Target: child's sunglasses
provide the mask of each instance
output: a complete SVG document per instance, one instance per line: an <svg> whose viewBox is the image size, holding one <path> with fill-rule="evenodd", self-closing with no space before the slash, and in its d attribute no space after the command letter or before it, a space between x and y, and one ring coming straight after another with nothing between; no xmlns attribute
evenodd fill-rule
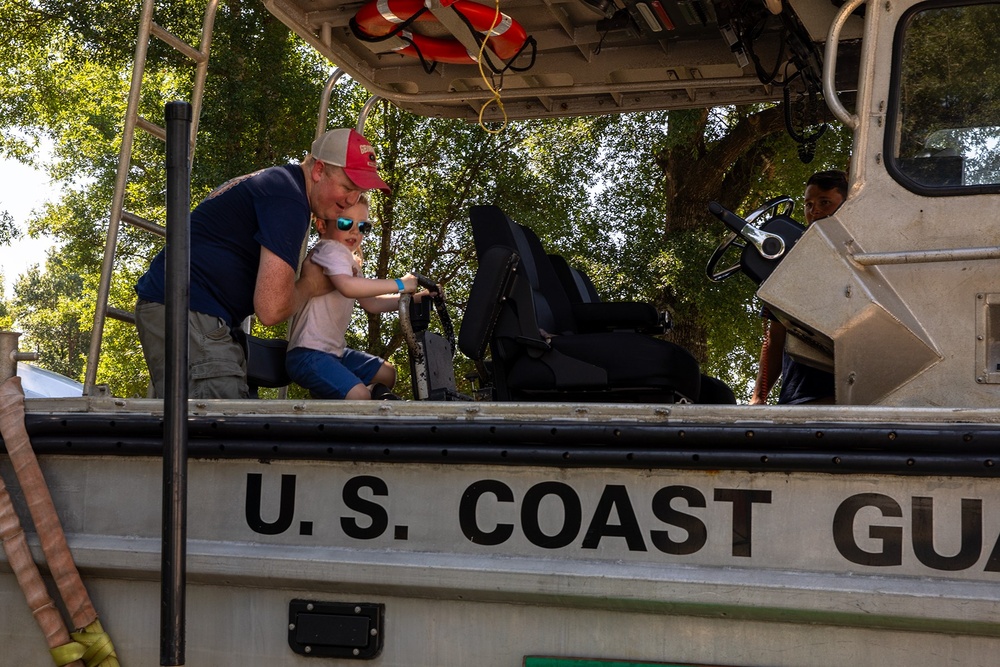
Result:
<svg viewBox="0 0 1000 667"><path fill-rule="evenodd" d="M339 217L336 222L338 230L343 231L350 231L354 225L355 221L349 218ZM357 221L358 231L363 235L368 234L372 228L372 222L365 220Z"/></svg>

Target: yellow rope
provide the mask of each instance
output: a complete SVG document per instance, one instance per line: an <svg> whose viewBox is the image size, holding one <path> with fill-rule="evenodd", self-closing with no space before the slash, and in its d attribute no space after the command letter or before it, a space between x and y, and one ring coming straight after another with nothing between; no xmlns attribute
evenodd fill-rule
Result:
<svg viewBox="0 0 1000 667"><path fill-rule="evenodd" d="M508 123L508 117L503 104L500 94L500 90L494 87L487 76L483 67L483 61L484 53L488 39L492 34L493 29L499 22L501 14L499 4L499 0L495 0L495 13L490 30L487 35L482 41L478 55L477 62L481 76L486 87L492 93L493 97L487 100L480 109L478 119L480 127L485 131L491 134L500 134L506 127ZM503 115L503 122L500 128L493 130L486 126L482 116L491 103L495 103L500 111Z"/></svg>
<svg viewBox="0 0 1000 667"><path fill-rule="evenodd" d="M95 620L82 631L71 633L71 637L74 641L49 650L57 666L62 667L78 660L82 660L87 667L121 667L110 636L103 629L99 620Z"/></svg>
<svg viewBox="0 0 1000 667"><path fill-rule="evenodd" d="M86 647L77 642L71 642L66 644L50 649L50 653L55 663L58 667L62 667L76 661L81 659L86 651Z"/></svg>
<svg viewBox="0 0 1000 667"><path fill-rule="evenodd" d="M84 628L83 632L71 633L71 637L82 644L89 647L83 658L87 667L121 667L110 636L103 628L99 619L95 619L92 623Z"/></svg>

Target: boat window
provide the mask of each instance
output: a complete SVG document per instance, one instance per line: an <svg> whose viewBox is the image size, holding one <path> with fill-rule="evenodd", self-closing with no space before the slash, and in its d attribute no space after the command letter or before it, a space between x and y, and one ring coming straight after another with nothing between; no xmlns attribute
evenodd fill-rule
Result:
<svg viewBox="0 0 1000 667"><path fill-rule="evenodd" d="M886 165L896 180L912 191L926 195L952 195L979 192L1000 192L1000 58L1000 4L923 3L911 9L900 21L894 44L894 74L886 137Z"/></svg>

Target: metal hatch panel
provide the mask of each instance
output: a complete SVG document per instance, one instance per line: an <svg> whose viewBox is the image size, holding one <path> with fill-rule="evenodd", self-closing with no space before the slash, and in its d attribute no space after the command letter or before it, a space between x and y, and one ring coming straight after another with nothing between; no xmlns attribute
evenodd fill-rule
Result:
<svg viewBox="0 0 1000 667"><path fill-rule="evenodd" d="M614 113L663 109L697 108L778 100L782 89L761 84L752 65L741 67L720 30L713 6L699 0L661 1L676 26L655 36L622 30L598 31L597 24L603 16L583 0L504 0L500 9L518 22L537 43L536 63L526 72L509 71L503 76L501 96L508 118L529 118ZM377 54L352 34L349 22L364 2L337 0L264 0L266 8L315 49L372 92L407 110L424 116L477 119L483 103L492 97L475 65L438 64L436 70L427 74L418 59L392 53ZM765 31L754 43L762 62L773 63L779 42L773 31ZM695 2L709 11L698 13L704 20L692 22L689 6ZM493 122L503 117L494 103L483 117ZM529 56L523 54L514 63L520 67L529 63Z"/></svg>
<svg viewBox="0 0 1000 667"><path fill-rule="evenodd" d="M941 360L942 354L919 320L878 267L862 266L850 260L851 254L864 251L839 219L846 213L846 206L836 214L813 224L796 244L795 248L760 288L757 296L787 325L790 340L797 339L803 346L786 348L790 354L810 349L826 352L818 360L834 362L837 403L843 405L872 405L882 400ZM798 354L802 362L822 368L824 364ZM806 284L818 285L817 289L801 289Z"/></svg>

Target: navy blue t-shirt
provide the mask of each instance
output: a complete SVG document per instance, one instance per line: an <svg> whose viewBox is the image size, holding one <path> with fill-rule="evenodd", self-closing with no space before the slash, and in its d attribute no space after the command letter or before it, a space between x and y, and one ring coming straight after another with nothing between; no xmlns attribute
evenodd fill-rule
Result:
<svg viewBox="0 0 1000 667"><path fill-rule="evenodd" d="M835 384L833 374L793 360L786 352L782 351L782 379L779 393L778 404L790 405L814 401L835 396ZM761 317L777 321L767 308L761 308Z"/></svg>
<svg viewBox="0 0 1000 667"><path fill-rule="evenodd" d="M253 299L262 245L296 269L303 240L308 231L311 215L305 189L304 176L300 165L288 164L234 178L215 190L191 212L191 271L190 310L216 316L235 326L254 312ZM155 256L148 270L139 280L135 288L140 299L165 303L165 259L162 251Z"/></svg>
<svg viewBox="0 0 1000 667"><path fill-rule="evenodd" d="M778 403L787 405L804 403L835 396L835 389L834 376L828 372L794 361L787 353L783 353L782 360L782 383L779 395Z"/></svg>

